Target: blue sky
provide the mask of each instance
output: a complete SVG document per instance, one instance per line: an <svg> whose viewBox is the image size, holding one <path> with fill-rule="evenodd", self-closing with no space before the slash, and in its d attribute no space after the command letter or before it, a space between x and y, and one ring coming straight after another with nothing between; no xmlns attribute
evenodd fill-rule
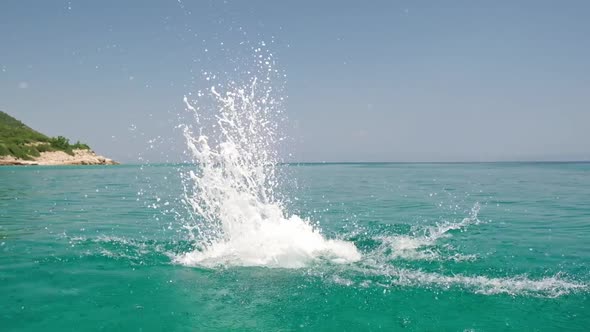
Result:
<svg viewBox="0 0 590 332"><path fill-rule="evenodd" d="M200 85L198 72L227 70L240 52L239 42L275 41L269 47L277 56L281 68L286 74L288 149L298 161L486 161L519 160L590 160L590 2L584 1L324 1L64 1L4 0L0 5L0 108L48 135L63 135L89 143L96 151L125 162L137 162L139 156L151 161L178 161L185 145L174 127L179 122L176 114L183 111L182 97Z"/></svg>

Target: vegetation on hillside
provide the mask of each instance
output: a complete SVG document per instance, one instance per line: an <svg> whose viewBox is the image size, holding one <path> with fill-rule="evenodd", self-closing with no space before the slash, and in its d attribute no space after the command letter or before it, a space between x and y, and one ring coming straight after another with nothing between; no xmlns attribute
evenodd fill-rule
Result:
<svg viewBox="0 0 590 332"><path fill-rule="evenodd" d="M20 121L5 113L0 110L0 156L10 155L20 159L30 160L39 156L41 152L54 151L63 151L73 156L73 149L91 149L88 145L78 142L72 145L68 139L62 136L54 137L49 137L32 129L24 124Z"/></svg>

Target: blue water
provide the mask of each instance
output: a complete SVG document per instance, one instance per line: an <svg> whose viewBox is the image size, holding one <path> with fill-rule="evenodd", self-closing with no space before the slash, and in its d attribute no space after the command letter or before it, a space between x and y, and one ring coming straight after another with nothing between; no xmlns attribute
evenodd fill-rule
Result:
<svg viewBox="0 0 590 332"><path fill-rule="evenodd" d="M441 331L587 331L590 324L590 163L377 164L293 164L280 167L287 212L318 223L324 237L353 243L362 255L361 260L342 264L319 258L295 269L222 265L216 267L188 266L174 261L179 255L201 249L184 226L194 221L183 202L184 192L179 173L195 166L175 165L48 167L0 167L0 331L124 330L215 331L231 330L254 331L371 331L376 330Z"/></svg>

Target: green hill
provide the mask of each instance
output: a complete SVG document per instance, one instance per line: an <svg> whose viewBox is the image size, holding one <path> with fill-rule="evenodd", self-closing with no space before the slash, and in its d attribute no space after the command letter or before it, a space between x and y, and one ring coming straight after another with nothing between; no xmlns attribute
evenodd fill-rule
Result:
<svg viewBox="0 0 590 332"><path fill-rule="evenodd" d="M78 142L75 144L70 144L69 139L62 136L54 137L49 137L34 130L13 117L4 112L0 111L0 156L13 156L20 159L31 160L35 157L39 156L41 152L52 151L63 151L73 156L73 149L90 149L88 145Z"/></svg>

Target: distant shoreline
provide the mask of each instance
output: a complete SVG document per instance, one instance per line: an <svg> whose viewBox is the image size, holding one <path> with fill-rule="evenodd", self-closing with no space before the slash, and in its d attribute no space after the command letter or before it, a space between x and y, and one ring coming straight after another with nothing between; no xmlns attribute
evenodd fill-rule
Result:
<svg viewBox="0 0 590 332"><path fill-rule="evenodd" d="M32 158L31 160L27 160L10 156L0 156L0 166L45 166L68 165L118 165L119 163L109 158L97 154L93 151L89 149L74 149L71 155L62 151L53 151L43 152L37 157Z"/></svg>
<svg viewBox="0 0 590 332"><path fill-rule="evenodd" d="M29 127L17 119L0 110L0 166L65 165L116 165L118 163L111 159L98 155L86 144L78 141L72 145L69 139L63 136L50 137L39 132Z"/></svg>

